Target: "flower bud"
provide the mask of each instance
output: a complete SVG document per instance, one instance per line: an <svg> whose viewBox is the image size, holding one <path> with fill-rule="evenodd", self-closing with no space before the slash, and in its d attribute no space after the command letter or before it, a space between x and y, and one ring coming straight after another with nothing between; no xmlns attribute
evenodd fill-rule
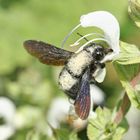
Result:
<svg viewBox="0 0 140 140"><path fill-rule="evenodd" d="M140 26L140 0L129 0L129 4L128 11L131 18L139 28Z"/></svg>

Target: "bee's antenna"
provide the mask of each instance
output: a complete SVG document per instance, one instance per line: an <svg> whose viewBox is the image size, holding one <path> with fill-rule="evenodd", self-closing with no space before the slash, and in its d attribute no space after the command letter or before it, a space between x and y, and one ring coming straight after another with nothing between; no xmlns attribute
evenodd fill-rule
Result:
<svg viewBox="0 0 140 140"><path fill-rule="evenodd" d="M79 33L77 31L77 35L79 35L79 36L84 38L82 39L85 39L88 43L89 40L85 37Z"/></svg>

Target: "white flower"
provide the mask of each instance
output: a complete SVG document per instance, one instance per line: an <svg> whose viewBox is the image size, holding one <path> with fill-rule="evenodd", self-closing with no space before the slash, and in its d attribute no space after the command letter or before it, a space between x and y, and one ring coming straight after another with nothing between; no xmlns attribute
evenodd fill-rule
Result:
<svg viewBox="0 0 140 140"><path fill-rule="evenodd" d="M9 137L13 135L15 131L15 127L13 121L15 117L16 109L16 108L13 102L7 98L5 97L0 97L0 119L1 117L4 121L4 124L1 124L0 127L0 140L7 140Z"/></svg>
<svg viewBox="0 0 140 140"><path fill-rule="evenodd" d="M117 20L111 13L104 11L95 11L97 12L93 12L89 13L86 15L81 16L80 21L82 27L89 27L94 26L99 28L102 29L105 35L105 39L109 42L110 47L116 52L118 53L120 51L119 47L119 43L120 31L119 24Z"/></svg>
<svg viewBox="0 0 140 140"><path fill-rule="evenodd" d="M93 84L91 84L90 87L90 92L91 102L91 106L89 116L88 118L92 118L92 119L96 117L96 113L93 111L94 105L99 106L103 105L105 100L105 94L104 93L100 88Z"/></svg>
<svg viewBox="0 0 140 140"><path fill-rule="evenodd" d="M91 42L97 41L103 41L107 42L109 46L113 49L113 53L112 54L107 56L103 61L103 62L114 59L119 53L120 49L119 47L120 29L119 24L116 18L110 13L106 11L94 11L96 12L92 12L85 15L82 15L80 19L80 24L73 29L66 37L63 42L62 47L66 41L71 34L79 27L81 26L85 28L88 27L97 27L103 31L104 32L104 36L96 33L90 33L84 36L73 44L73 45L77 45L81 39L87 36L90 36L95 34L100 36L98 37L100 38L95 38L89 41L82 46L79 48L81 48L80 50L86 45Z"/></svg>
<svg viewBox="0 0 140 140"><path fill-rule="evenodd" d="M64 98L57 98L55 99L54 99L50 106L50 108L48 112L47 113L47 119L48 123L52 126L51 127L55 128L55 129L60 127L60 123L63 122L65 122L67 118L70 106L71 106L70 102L68 102L68 100ZM48 128L47 131L48 136L50 136L51 137L53 133L51 128Z"/></svg>
<svg viewBox="0 0 140 140"><path fill-rule="evenodd" d="M87 121L88 120L81 120L75 113L74 107L67 98L63 98L59 97L59 98L54 99L50 106L50 108L47 114L47 120L51 127L57 129L55 128L59 128L61 123L63 122L68 123L73 127L76 129L80 130L86 127ZM99 105L101 105L104 101L104 94L101 89L100 89L96 86L92 84L91 86L90 84L90 94L92 99L91 100L91 108L90 115L88 116L92 117L96 115L95 114L93 110L94 104ZM48 136L52 137L52 129L50 128L48 128L47 131Z"/></svg>
<svg viewBox="0 0 140 140"><path fill-rule="evenodd" d="M91 84L90 87L90 93L91 97L93 100L93 104L100 105L102 105L104 103L105 99L105 94L100 88L93 84Z"/></svg>
<svg viewBox="0 0 140 140"><path fill-rule="evenodd" d="M111 59L119 54L120 50L119 46L120 30L119 24L117 20L111 13L104 11L95 11L97 12L93 12L89 13L86 15L81 16L80 20L82 28L83 27L90 27L94 26L100 28L104 33L105 37L104 37L107 41L110 47L113 49L114 53L106 57L103 61L111 60Z"/></svg>

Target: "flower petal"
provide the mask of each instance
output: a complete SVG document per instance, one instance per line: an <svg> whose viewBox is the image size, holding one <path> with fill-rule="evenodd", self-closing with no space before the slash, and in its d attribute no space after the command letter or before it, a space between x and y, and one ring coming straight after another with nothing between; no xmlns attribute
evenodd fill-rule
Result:
<svg viewBox="0 0 140 140"><path fill-rule="evenodd" d="M12 124L13 122L13 120L15 116L16 112L16 108L13 102L7 98L5 97L0 97L0 116L4 118L7 124Z"/></svg>
<svg viewBox="0 0 140 140"><path fill-rule="evenodd" d="M114 50L115 54L119 54L120 49L119 46L120 31L119 24L117 20L111 13L104 11L95 11L97 12L92 12L85 15L81 16L80 20L82 28L83 27L90 27L94 26L99 28L102 29L105 35L105 39L109 41L110 44L109 44L112 49Z"/></svg>
<svg viewBox="0 0 140 140"><path fill-rule="evenodd" d="M0 126L0 140L6 140L14 134L15 130L15 125L13 121L15 117L16 111L16 107L13 102L9 99L5 97L0 97L0 115L5 121L5 123L1 125Z"/></svg>

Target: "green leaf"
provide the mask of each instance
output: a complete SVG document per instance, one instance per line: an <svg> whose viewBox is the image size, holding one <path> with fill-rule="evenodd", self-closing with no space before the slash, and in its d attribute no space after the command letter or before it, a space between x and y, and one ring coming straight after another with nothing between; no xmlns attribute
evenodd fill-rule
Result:
<svg viewBox="0 0 140 140"><path fill-rule="evenodd" d="M140 27L140 0L130 0L129 3L128 11L131 18L131 19L135 22L136 26Z"/></svg>
<svg viewBox="0 0 140 140"><path fill-rule="evenodd" d="M57 140L78 140L77 135L75 132L71 132L71 134L69 130L65 128L66 129L62 128L60 129L55 129L54 132L55 136Z"/></svg>
<svg viewBox="0 0 140 140"><path fill-rule="evenodd" d="M120 124L118 125L116 130L111 140L122 140L122 138L125 132L126 133L128 130L129 126L127 120L124 118Z"/></svg>
<svg viewBox="0 0 140 140"><path fill-rule="evenodd" d="M102 109L100 107L96 109L97 117L90 120L89 121L87 133L89 140L121 140L123 135L126 131L128 129L128 125L126 121L118 125L116 125L116 124L112 122L112 115L111 111L106 108Z"/></svg>
<svg viewBox="0 0 140 140"><path fill-rule="evenodd" d="M120 54L117 60L115 61L118 63L123 65L134 64L140 63L140 50L137 46L130 44L122 42L121 42L120 46L121 52L120 50Z"/></svg>
<svg viewBox="0 0 140 140"><path fill-rule="evenodd" d="M69 140L69 133L68 129L55 129L55 132L57 140Z"/></svg>
<svg viewBox="0 0 140 140"><path fill-rule="evenodd" d="M140 76L140 51L138 47L134 45L129 44L122 42L121 43L121 47L120 45L121 50L120 55L116 61L114 61L114 65L117 73L122 84L122 85L127 93L129 98L131 102L135 107L140 109Z"/></svg>
<svg viewBox="0 0 140 140"><path fill-rule="evenodd" d="M79 140L76 133L74 132L72 132L69 136L69 140Z"/></svg>
<svg viewBox="0 0 140 140"><path fill-rule="evenodd" d="M134 81L137 82L136 86L133 87L132 84L132 79L138 75L139 75L140 69L140 64L122 65L118 63L114 63L115 68L121 82L133 106L135 106L135 107L140 109L140 92L139 88L140 84L139 82L140 80L138 81Z"/></svg>
<svg viewBox="0 0 140 140"><path fill-rule="evenodd" d="M2 125L6 124L6 121L4 117L0 116L0 125Z"/></svg>

